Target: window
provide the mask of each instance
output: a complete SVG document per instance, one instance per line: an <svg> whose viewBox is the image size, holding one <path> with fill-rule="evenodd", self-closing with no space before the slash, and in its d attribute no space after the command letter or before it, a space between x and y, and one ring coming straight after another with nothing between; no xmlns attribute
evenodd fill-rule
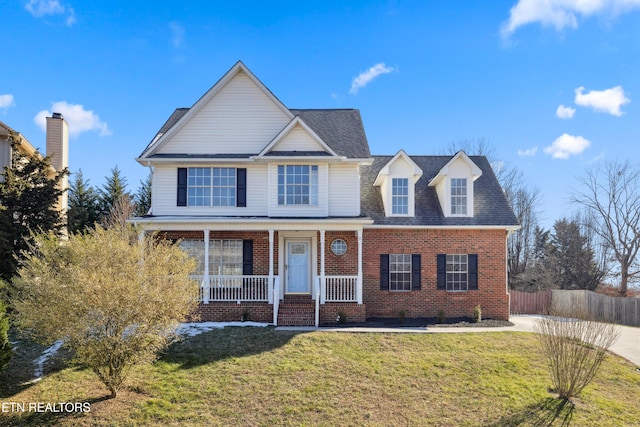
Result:
<svg viewBox="0 0 640 427"><path fill-rule="evenodd" d="M192 273L194 275L203 275L205 262L204 257L204 240L190 239L185 239L180 241L180 246L191 258L195 259L197 263L196 268Z"/></svg>
<svg viewBox="0 0 640 427"><path fill-rule="evenodd" d="M336 239L332 241L331 246L331 250L333 254L340 256L345 254L347 250L347 242L341 239Z"/></svg>
<svg viewBox="0 0 640 427"><path fill-rule="evenodd" d="M236 168L213 168L213 206L236 206Z"/></svg>
<svg viewBox="0 0 640 427"><path fill-rule="evenodd" d="M188 206L205 206L209 207L230 206L236 206L236 168L214 168L195 167L188 168L187 185L187 200Z"/></svg>
<svg viewBox="0 0 640 427"><path fill-rule="evenodd" d="M411 254L389 254L389 290L402 291L406 291L411 290Z"/></svg>
<svg viewBox="0 0 640 427"><path fill-rule="evenodd" d="M398 291L421 290L421 254L380 254L380 290L387 290Z"/></svg>
<svg viewBox="0 0 640 427"><path fill-rule="evenodd" d="M316 206L318 203L318 165L278 165L278 205L309 205Z"/></svg>
<svg viewBox="0 0 640 427"><path fill-rule="evenodd" d="M451 215L467 215L467 178L451 178Z"/></svg>
<svg viewBox="0 0 640 427"><path fill-rule="evenodd" d="M407 215L409 206L409 195L408 178L392 178L392 215Z"/></svg>
<svg viewBox="0 0 640 427"><path fill-rule="evenodd" d="M437 290L457 291L478 290L478 254L437 254Z"/></svg>
<svg viewBox="0 0 640 427"><path fill-rule="evenodd" d="M209 275L243 275L243 240L222 240L216 239L210 240L209 251Z"/></svg>
<svg viewBox="0 0 640 427"><path fill-rule="evenodd" d="M468 259L466 254L448 254L446 257L446 289L449 291L466 291L468 288Z"/></svg>
<svg viewBox="0 0 640 427"><path fill-rule="evenodd" d="M239 276L243 274L243 240L213 239L209 241L209 274L213 276L220 275L237 275ZM191 258L195 259L197 263L196 268L193 273L195 275L204 275L205 256L204 240L192 239L185 239L180 241L181 248L187 252Z"/></svg>

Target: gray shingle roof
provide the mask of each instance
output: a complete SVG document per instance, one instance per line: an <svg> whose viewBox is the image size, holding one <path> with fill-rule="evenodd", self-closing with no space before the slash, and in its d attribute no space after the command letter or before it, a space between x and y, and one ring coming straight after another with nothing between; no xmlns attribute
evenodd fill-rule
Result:
<svg viewBox="0 0 640 427"><path fill-rule="evenodd" d="M469 218L453 217L445 217L439 202L435 188L429 187L428 183L451 158L451 156L409 156L423 171L423 176L416 182L415 201L415 217L386 217L379 187L374 187L374 182L380 170L391 160L394 156L374 156L374 163L370 166L362 166L361 171L361 213L373 219L375 225L442 226L517 226L518 222L512 210L508 204L503 191L487 159L483 156L470 156L471 160L482 170L483 174L474 183L474 216Z"/></svg>
<svg viewBox="0 0 640 427"><path fill-rule="evenodd" d="M301 118L336 154L350 158L370 158L370 152L365 132L359 110L355 109L291 109L290 111Z"/></svg>
<svg viewBox="0 0 640 427"><path fill-rule="evenodd" d="M359 111L355 109L292 109L291 112L301 118L336 154L350 158L370 158L369 147ZM152 142L170 129L188 112L189 108L177 108L153 138ZM146 152L151 145L150 143L142 153ZM268 155L278 155L277 152L272 152ZM206 157L207 153L203 153L200 157ZM292 153L288 153L285 155L298 155ZM181 157L177 153L175 157ZM310 155L303 153L302 155Z"/></svg>

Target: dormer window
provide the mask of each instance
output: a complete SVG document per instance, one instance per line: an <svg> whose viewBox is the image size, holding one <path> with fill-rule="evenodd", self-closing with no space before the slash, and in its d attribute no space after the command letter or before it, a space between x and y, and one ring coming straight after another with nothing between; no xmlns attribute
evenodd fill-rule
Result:
<svg viewBox="0 0 640 427"><path fill-rule="evenodd" d="M451 215L467 215L468 211L467 208L468 204L467 191L467 178L451 178Z"/></svg>
<svg viewBox="0 0 640 427"><path fill-rule="evenodd" d="M463 151L459 151L447 162L429 182L429 187L435 188L442 211L445 217L474 217L474 182L482 176L482 171Z"/></svg>
<svg viewBox="0 0 640 427"><path fill-rule="evenodd" d="M392 178L392 215L408 215L409 209L409 186L407 178Z"/></svg>
<svg viewBox="0 0 640 427"><path fill-rule="evenodd" d="M416 184L424 172L404 151L401 150L381 168L373 186L379 186L386 217L398 216L411 217L415 216L415 202Z"/></svg>

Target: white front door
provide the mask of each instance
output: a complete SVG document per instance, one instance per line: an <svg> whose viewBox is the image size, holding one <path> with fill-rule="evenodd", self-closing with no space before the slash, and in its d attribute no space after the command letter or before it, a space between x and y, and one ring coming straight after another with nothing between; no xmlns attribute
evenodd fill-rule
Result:
<svg viewBox="0 0 640 427"><path fill-rule="evenodd" d="M286 287L287 293L310 293L310 240L295 239L297 240L286 240L286 258L285 262L286 276Z"/></svg>

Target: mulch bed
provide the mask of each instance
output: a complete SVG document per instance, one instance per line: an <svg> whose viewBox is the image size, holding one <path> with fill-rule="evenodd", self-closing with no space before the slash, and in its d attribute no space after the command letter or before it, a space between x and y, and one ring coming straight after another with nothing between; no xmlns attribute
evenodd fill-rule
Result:
<svg viewBox="0 0 640 427"><path fill-rule="evenodd" d="M502 320L484 319L479 322L475 323L469 318L452 318L448 319L443 323L439 323L437 319L433 318L407 318L402 321L396 318L369 318L366 322L322 325L322 326L341 327L355 327L378 328L417 328L436 327L440 328L447 327L502 327L515 326L512 322Z"/></svg>

